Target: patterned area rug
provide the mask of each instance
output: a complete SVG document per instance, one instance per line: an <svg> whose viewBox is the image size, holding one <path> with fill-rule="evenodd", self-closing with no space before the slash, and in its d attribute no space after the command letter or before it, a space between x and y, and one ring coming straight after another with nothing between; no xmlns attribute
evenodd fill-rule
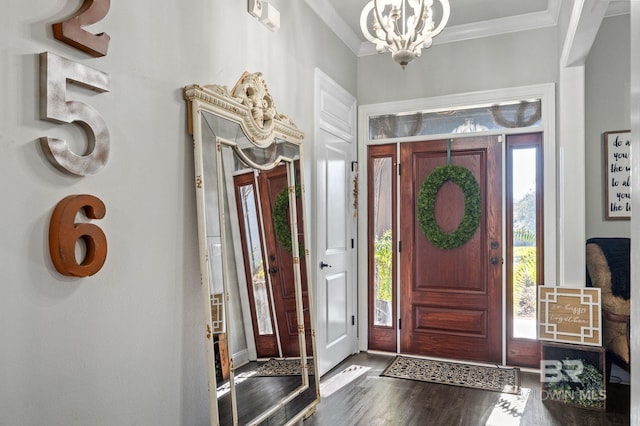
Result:
<svg viewBox="0 0 640 426"><path fill-rule="evenodd" d="M261 364L254 370L253 370L246 375L252 377L301 375L301 363L300 359L271 359L268 361ZM313 360L307 357L307 362L309 366L309 374L314 375Z"/></svg>
<svg viewBox="0 0 640 426"><path fill-rule="evenodd" d="M485 366L433 360L397 356L382 374L382 376L407 379L467 387L506 393L518 394L520 389L519 368Z"/></svg>

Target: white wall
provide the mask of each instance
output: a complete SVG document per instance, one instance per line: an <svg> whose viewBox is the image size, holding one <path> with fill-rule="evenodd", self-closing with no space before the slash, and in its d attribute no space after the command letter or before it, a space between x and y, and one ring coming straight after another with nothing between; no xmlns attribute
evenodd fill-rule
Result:
<svg viewBox="0 0 640 426"><path fill-rule="evenodd" d="M433 46L423 51L421 57L414 60L404 70L390 58L390 54L381 54L362 57L358 61L358 102L362 105L376 103L429 97L452 94L556 82L558 77L558 52L557 31L555 27Z"/></svg>
<svg viewBox="0 0 640 426"><path fill-rule="evenodd" d="M630 101L630 126L632 138L632 149L636 152L640 151L640 2L630 2L631 11L630 16L630 72L630 90L631 94ZM631 401L630 424L640 424L640 369L633 367L631 374ZM631 248L631 300L640 300L640 250L637 243L632 243ZM640 334L639 330L640 304L633 302L631 306L631 315L632 319L630 352L634 354L640 353ZM640 187L640 173L636 173L640 168L640 156L632 156L632 186ZM640 219L635 214L631 220L630 234L632 241L640 241ZM632 211L640 211L640 192L636 191L632 193ZM637 354L632 359L637 360Z"/></svg>
<svg viewBox="0 0 640 426"><path fill-rule="evenodd" d="M90 28L94 32L108 31L112 39L107 57L94 59L52 38L51 24L69 16L82 4L82 0L5 0L0 17L0 193L2 197L0 262L3 292L0 298L0 425L192 425L208 423L208 406L199 292L192 144L186 132L186 111L181 88L189 83L233 85L244 71L262 71L280 112L288 114L309 137L313 134L313 69L318 66L352 93L356 93L356 61L350 51L322 24L303 1L273 1L281 13L282 28L273 34L246 13L246 2L188 0L112 2L107 18ZM45 158L37 142L40 136L66 137L82 148L85 135L76 125L60 125L39 119L38 52L49 51L110 74L111 92L98 94L77 88L69 89L69 97L87 102L102 114L112 135L111 157L105 168L95 176L79 178L57 172ZM108 238L109 250L105 266L93 278L73 279L58 275L48 258L48 222L54 206L68 194L91 193L106 202L107 214L99 223Z"/></svg>
<svg viewBox="0 0 640 426"><path fill-rule="evenodd" d="M585 178L586 188L586 237L630 237L629 221L605 221L603 132L630 129L630 62L629 58L630 26L629 14L604 19L585 65L585 84L586 88L585 99L586 129L585 136L586 174Z"/></svg>

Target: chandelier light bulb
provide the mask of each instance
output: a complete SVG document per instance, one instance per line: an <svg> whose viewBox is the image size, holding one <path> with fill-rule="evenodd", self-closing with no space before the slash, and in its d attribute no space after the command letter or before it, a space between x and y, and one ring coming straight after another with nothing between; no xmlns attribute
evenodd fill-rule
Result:
<svg viewBox="0 0 640 426"><path fill-rule="evenodd" d="M433 11L432 7L434 0L371 0L364 8L361 14L360 24L364 36L371 42L375 44L377 52L381 53L386 51L391 52L393 58L404 69L408 63L421 55L422 48L429 48L432 44L432 39L442 31L447 23L450 15L450 8L448 0L436 0L441 5L442 15L437 25L434 21Z"/></svg>

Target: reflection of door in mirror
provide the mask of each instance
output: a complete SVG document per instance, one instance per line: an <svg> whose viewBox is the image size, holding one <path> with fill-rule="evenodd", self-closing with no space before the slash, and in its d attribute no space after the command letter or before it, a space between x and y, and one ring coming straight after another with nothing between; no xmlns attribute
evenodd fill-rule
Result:
<svg viewBox="0 0 640 426"><path fill-rule="evenodd" d="M286 169L284 165L269 171L262 171L256 174L252 171L234 176L237 205L244 257L244 263L257 354L257 358L276 357L296 357L300 355L296 315L295 290L293 272L293 257L290 251L290 244L286 244L286 237L290 238L290 233L282 237L283 231L276 230L279 222L272 216L282 214L279 208L286 193L288 186ZM312 354L312 346L307 293L305 255L300 255L307 353ZM302 225L302 207L298 205L298 229L305 229ZM299 247L304 247L302 231L298 232Z"/></svg>
<svg viewBox="0 0 640 426"><path fill-rule="evenodd" d="M264 255L259 207L258 192L256 188L253 171L234 176L234 184L236 195L236 200L244 258L244 264L257 356L260 358L278 356L279 354L276 336L273 324L274 320L272 311L271 292L268 285Z"/></svg>

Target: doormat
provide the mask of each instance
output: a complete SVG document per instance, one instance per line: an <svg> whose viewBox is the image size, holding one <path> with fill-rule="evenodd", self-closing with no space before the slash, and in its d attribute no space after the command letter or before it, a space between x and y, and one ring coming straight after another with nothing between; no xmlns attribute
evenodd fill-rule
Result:
<svg viewBox="0 0 640 426"><path fill-rule="evenodd" d="M397 356L382 374L382 376L445 384L487 390L504 393L518 394L520 390L520 368L485 366L452 362Z"/></svg>
<svg viewBox="0 0 640 426"><path fill-rule="evenodd" d="M302 374L301 363L301 359L270 359L270 360L259 365L256 369L249 372L245 375L252 377L279 376L285 376L300 375ZM309 366L309 375L314 375L313 359L307 357L307 362Z"/></svg>

